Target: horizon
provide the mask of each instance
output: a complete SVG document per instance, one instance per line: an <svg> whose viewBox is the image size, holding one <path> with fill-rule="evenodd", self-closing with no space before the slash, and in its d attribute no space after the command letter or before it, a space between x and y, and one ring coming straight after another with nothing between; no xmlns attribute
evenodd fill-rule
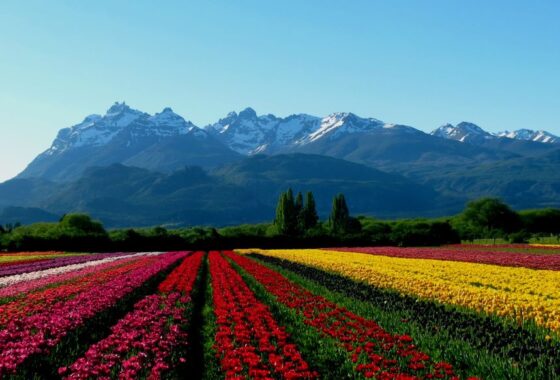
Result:
<svg viewBox="0 0 560 380"><path fill-rule="evenodd" d="M0 5L0 32L5 38L2 44L3 58L0 62L0 111L3 116L3 137L0 143L0 182L15 177L36 156L48 148L59 130L77 124L90 114L103 113L117 99L152 115L167 106L200 128L244 107L254 108L259 115L269 113L282 117L303 112L322 117L334 112L351 112L363 117L373 117L388 123L404 124L428 132L446 123L471 122L490 132L528 128L560 135L560 124L552 124L560 115L560 50L560 26L556 21L560 4L553 1L530 4L515 2L452 4L441 1L427 3L402 1L389 3L357 1L349 4L284 2L280 5L250 1L235 5L224 1L198 5L166 2L166 7L146 2L78 4L65 3L47 4L33 1L25 4L14 2Z"/></svg>

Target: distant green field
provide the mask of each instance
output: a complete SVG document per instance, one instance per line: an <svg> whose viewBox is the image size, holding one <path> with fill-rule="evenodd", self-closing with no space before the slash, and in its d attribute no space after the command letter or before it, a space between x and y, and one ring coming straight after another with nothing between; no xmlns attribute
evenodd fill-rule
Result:
<svg viewBox="0 0 560 380"><path fill-rule="evenodd" d="M507 240L502 238L495 239L476 239L472 241L462 241L462 244L491 245L501 245L511 243ZM560 236L552 236L550 237L534 237L528 240L530 244L549 244L553 245L560 244Z"/></svg>

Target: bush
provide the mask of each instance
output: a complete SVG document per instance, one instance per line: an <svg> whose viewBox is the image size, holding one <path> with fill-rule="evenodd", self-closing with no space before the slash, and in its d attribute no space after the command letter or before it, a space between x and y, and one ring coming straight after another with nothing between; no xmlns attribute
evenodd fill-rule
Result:
<svg viewBox="0 0 560 380"><path fill-rule="evenodd" d="M513 233L508 236L508 241L513 244L524 244L528 243L530 238L531 238L531 234L524 230L521 231Z"/></svg>

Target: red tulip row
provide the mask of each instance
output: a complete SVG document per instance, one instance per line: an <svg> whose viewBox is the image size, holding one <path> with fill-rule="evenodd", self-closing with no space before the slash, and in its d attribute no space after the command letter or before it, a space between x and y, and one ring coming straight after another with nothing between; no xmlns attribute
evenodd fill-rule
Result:
<svg viewBox="0 0 560 380"><path fill-rule="evenodd" d="M475 249L463 248L459 249L451 248L409 248L387 247L362 247L358 248L332 248L328 250L363 253L403 258L428 259L479 263L506 266L523 267L535 269L556 270L560 270L560 255L549 255L527 254L506 251L484 250L479 247Z"/></svg>
<svg viewBox="0 0 560 380"><path fill-rule="evenodd" d="M43 308L33 308L32 315L20 315L7 318L7 322L0 334L0 378L8 374L16 372L17 368L28 358L35 354L46 354L68 334L102 311L117 304L119 300L139 287L150 278L170 266L178 260L185 257L186 253L182 252L177 252L143 258L137 261L137 266L128 272L110 275L103 274L103 281L80 292L69 298L65 298L58 302L51 300L42 303ZM78 287L82 286L79 282L71 285Z"/></svg>
<svg viewBox="0 0 560 380"><path fill-rule="evenodd" d="M218 354L226 379L271 379L275 378L292 379L305 379L316 378L317 374L309 369L308 365L299 352L296 346L288 342L289 335L276 322L267 306L258 301L241 277L218 252L211 252L209 256L210 271L214 301L214 311L217 321L217 331L214 346Z"/></svg>
<svg viewBox="0 0 560 380"><path fill-rule="evenodd" d="M304 319L305 323L315 328L322 333L337 340L349 353L357 371L367 378L388 379L400 379L437 378L456 379L452 366L444 362L434 363L429 356L417 350L410 337L406 335L393 335L383 329L373 321L365 319L319 296L313 294L297 284L290 281L280 274L252 260L230 252L224 252L225 255L239 265L264 286L266 290L276 297L278 302L298 311Z"/></svg>
<svg viewBox="0 0 560 380"><path fill-rule="evenodd" d="M190 295L193 289L198 271L205 252L199 251L194 253L188 258L184 260L176 269L171 272L169 276L159 285L158 290L163 293L170 293L174 291L178 291L188 296Z"/></svg>
<svg viewBox="0 0 560 380"><path fill-rule="evenodd" d="M187 322L185 313L203 256L203 252L196 252L185 259L159 286L160 293L148 296L137 303L132 311L111 328L112 333L106 338L91 346L85 354L70 366L59 369L59 373L69 379L84 379L115 376L127 379L142 377L150 379L159 379L163 373L173 366L170 360L176 348L187 345L187 337L183 327ZM185 358L179 357L178 362L184 362Z"/></svg>

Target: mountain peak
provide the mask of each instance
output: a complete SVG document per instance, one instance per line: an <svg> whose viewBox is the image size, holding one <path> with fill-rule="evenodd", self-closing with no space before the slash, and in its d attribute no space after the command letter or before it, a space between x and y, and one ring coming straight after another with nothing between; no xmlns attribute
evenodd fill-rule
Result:
<svg viewBox="0 0 560 380"><path fill-rule="evenodd" d="M110 115L119 114L126 111L130 110L130 107L123 101L121 104L117 101L107 110L106 115Z"/></svg>
<svg viewBox="0 0 560 380"><path fill-rule="evenodd" d="M307 141L312 142L324 137L334 138L343 134L356 133L367 133L382 127L384 123L379 120L372 118L363 118L349 112L337 112L329 115L321 120L321 124L319 128L308 136Z"/></svg>
<svg viewBox="0 0 560 380"><path fill-rule="evenodd" d="M474 142L492 138L496 137L487 132L477 125L473 123L469 122L463 121L454 126L448 123L442 126L431 132L433 136L454 140L462 142Z"/></svg>
<svg viewBox="0 0 560 380"><path fill-rule="evenodd" d="M240 112L238 116L243 119L253 119L257 118L257 115L255 110L250 107L248 107L246 108Z"/></svg>
<svg viewBox="0 0 560 380"><path fill-rule="evenodd" d="M181 116L175 113L170 107L166 107L161 112L149 117L149 120L154 123L158 127L167 127L166 135L173 131L170 129L177 129L177 134L182 134L186 133L188 128L193 127L192 123L188 122Z"/></svg>
<svg viewBox="0 0 560 380"><path fill-rule="evenodd" d="M457 128L461 130L465 130L474 133L480 134L484 135L489 133L485 131L482 128L475 124L470 122L463 121L459 123L458 123L456 127Z"/></svg>

